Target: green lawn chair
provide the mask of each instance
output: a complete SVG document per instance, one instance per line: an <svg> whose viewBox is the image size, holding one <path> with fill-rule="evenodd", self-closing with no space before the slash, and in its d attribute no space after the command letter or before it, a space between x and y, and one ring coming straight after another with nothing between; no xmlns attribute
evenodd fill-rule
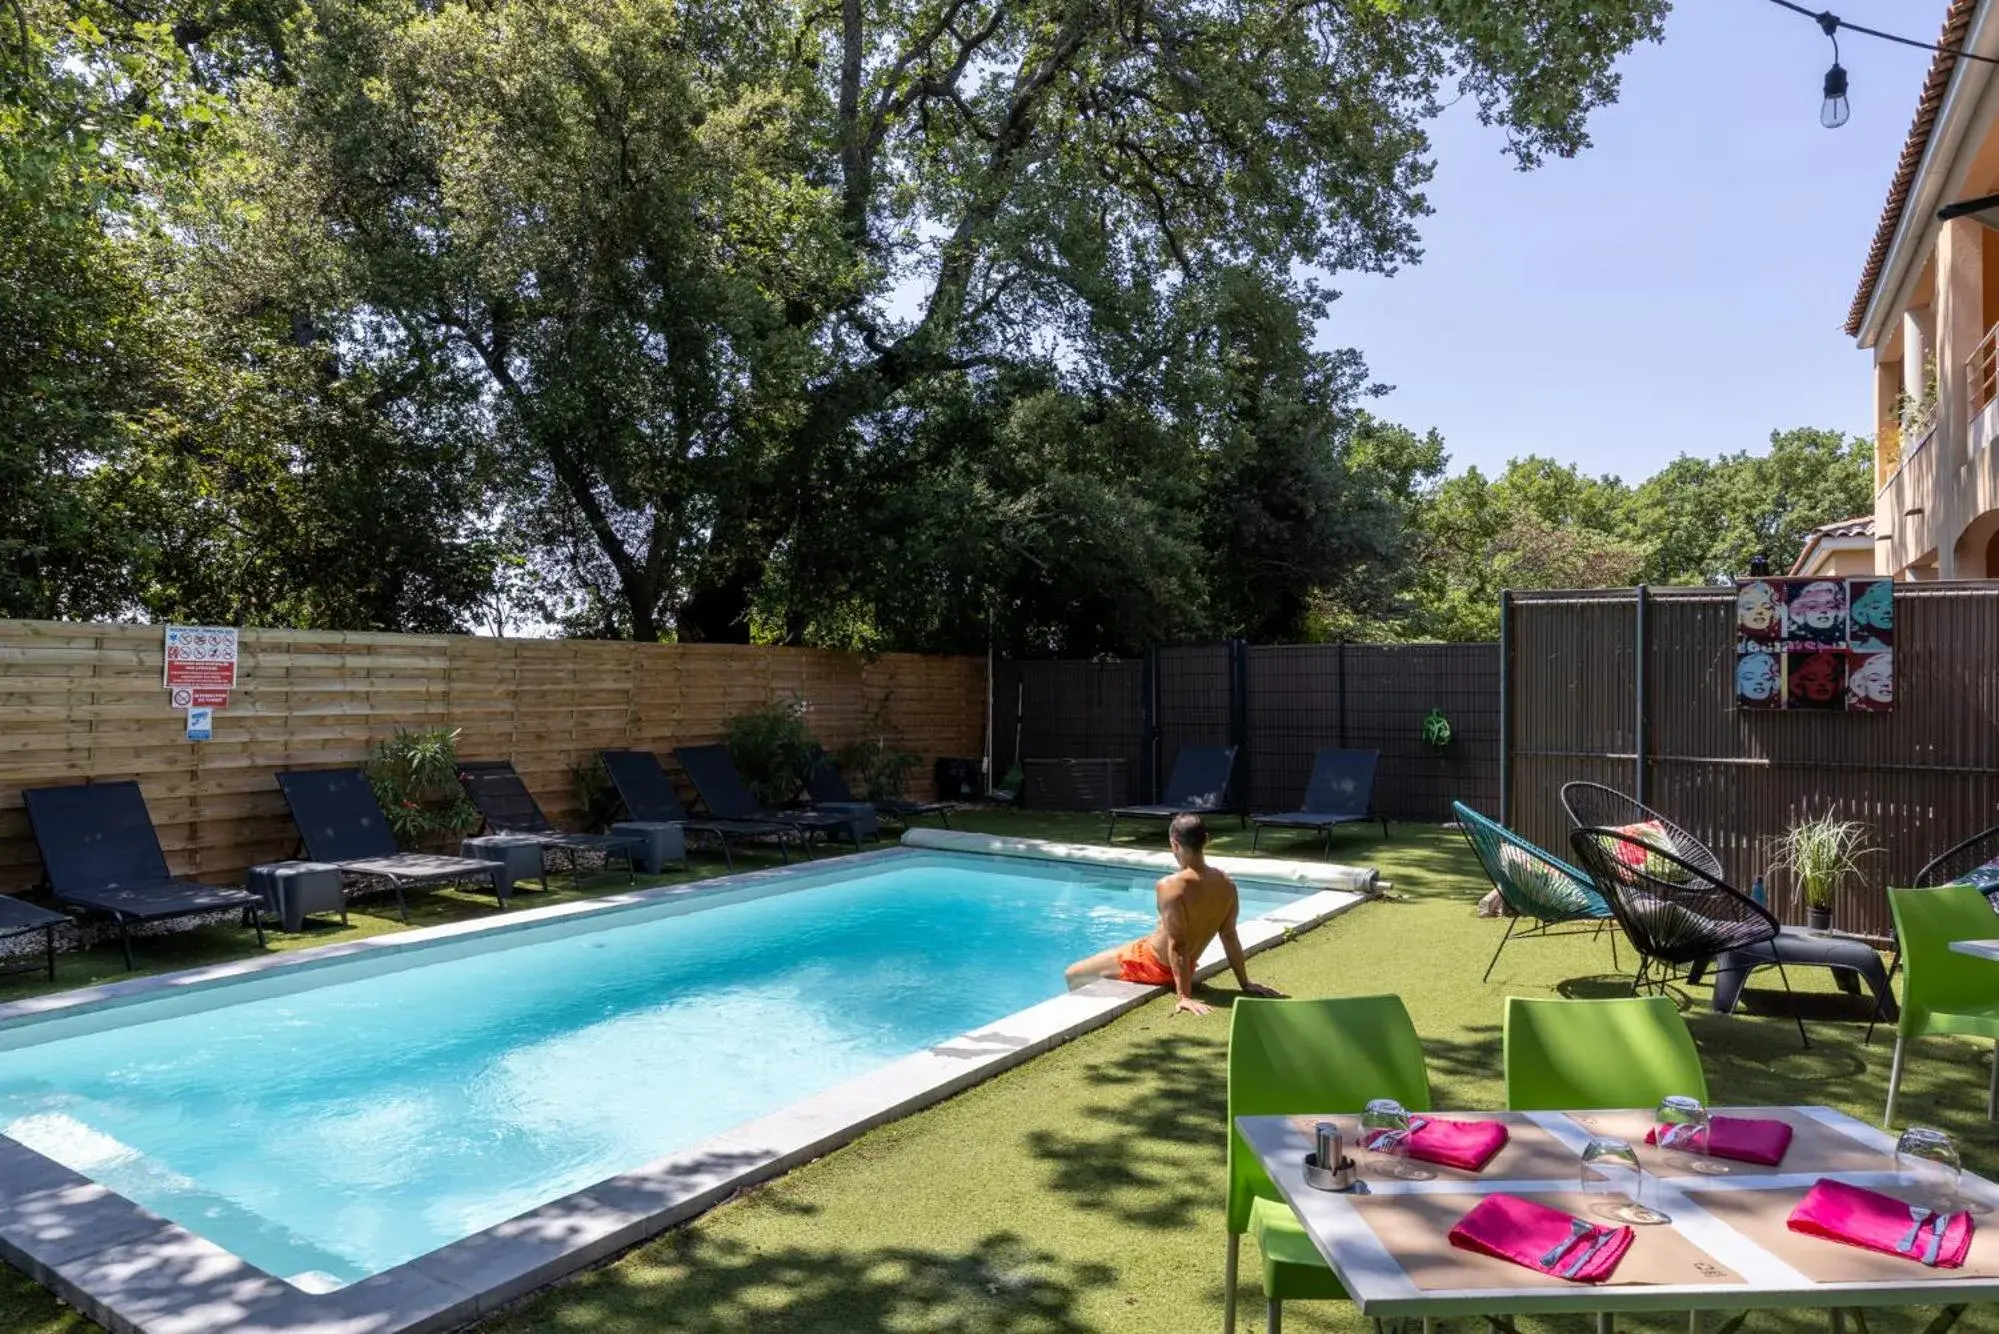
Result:
<svg viewBox="0 0 1999 1334"><path fill-rule="evenodd" d="M1519 1111L1651 1108L1668 1095L1689 1095L1707 1101L1707 1085L1693 1038L1671 999L1661 996L1598 1000L1543 1000L1509 997L1504 1020L1504 1063L1508 1109Z"/></svg>
<svg viewBox="0 0 1999 1334"><path fill-rule="evenodd" d="M1999 1113L1999 964L1950 951L1951 941L1999 937L1999 922L1982 889L1966 884L1923 889L1890 889L1888 893L1904 966L1903 999L1883 1121L1884 1128L1892 1122L1907 1041L1927 1035L1956 1034L1995 1040L1995 1067L1988 1099L1988 1118Z"/></svg>
<svg viewBox="0 0 1999 1334"><path fill-rule="evenodd" d="M1236 1116L1357 1112L1372 1098L1394 1098L1410 1110L1429 1111L1429 1090L1423 1055L1412 1022L1399 997L1393 995L1313 1000L1242 998L1233 1006L1228 1060L1227 1135L1228 1196L1225 1283L1225 1330L1233 1334L1240 1239L1245 1232L1255 1235L1262 1253L1264 1289L1269 1303L1268 1330L1280 1330L1282 1302L1298 1300L1345 1300L1345 1291L1234 1126Z"/></svg>
<svg viewBox="0 0 1999 1334"><path fill-rule="evenodd" d="M1611 909L1588 876L1462 803L1452 803L1459 828L1510 912L1505 931L1481 980L1488 980L1504 947L1525 923L1524 937L1585 933L1598 935L1609 928L1614 968L1619 968L1616 947L1616 924Z"/></svg>

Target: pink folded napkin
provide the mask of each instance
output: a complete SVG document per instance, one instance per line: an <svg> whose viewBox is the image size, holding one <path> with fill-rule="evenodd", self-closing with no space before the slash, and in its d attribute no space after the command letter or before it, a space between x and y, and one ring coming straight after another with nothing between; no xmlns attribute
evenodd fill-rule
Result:
<svg viewBox="0 0 1999 1334"><path fill-rule="evenodd" d="M1447 1235L1452 1246L1498 1257L1535 1271L1581 1283L1602 1283L1610 1278L1634 1240L1632 1228L1592 1226L1579 1233L1576 1226L1583 1222L1560 1210L1515 1196L1496 1194L1487 1197L1465 1214ZM1565 1272L1592 1246L1597 1248L1574 1274Z"/></svg>
<svg viewBox="0 0 1999 1334"><path fill-rule="evenodd" d="M1713 1116L1705 1136L1712 1156L1774 1167L1780 1163L1794 1134L1793 1128L1789 1123L1775 1119ZM1703 1136L1697 1133L1692 1140L1681 1147L1698 1152ZM1646 1144L1657 1144L1657 1126L1646 1134Z"/></svg>
<svg viewBox="0 0 1999 1334"><path fill-rule="evenodd" d="M1789 1216L1788 1226L1791 1230L1924 1263L1930 1244L1935 1216L1925 1214L1918 1228L1919 1213L1901 1200L1873 1191L1829 1179L1819 1181ZM1948 1214L1933 1266L1943 1268L1959 1268L1965 1261L1975 1227L1968 1211ZM1914 1241L1903 1244L1914 1229Z"/></svg>
<svg viewBox="0 0 1999 1334"><path fill-rule="evenodd" d="M1459 1121L1417 1116L1411 1119L1412 1131L1406 1142L1409 1157L1467 1172L1479 1172L1508 1143L1509 1131L1505 1124L1494 1121ZM1372 1137L1363 1137L1363 1146L1373 1148Z"/></svg>

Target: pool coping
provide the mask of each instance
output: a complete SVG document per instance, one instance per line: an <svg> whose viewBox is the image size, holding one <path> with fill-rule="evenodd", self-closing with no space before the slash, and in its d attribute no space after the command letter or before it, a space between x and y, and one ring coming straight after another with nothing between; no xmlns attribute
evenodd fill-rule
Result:
<svg viewBox="0 0 1999 1334"><path fill-rule="evenodd" d="M875 1127L931 1105L1131 1011L1166 989L1106 980L1048 1000L885 1065L629 1172L619 1174L334 1292L307 1293L12 1139L0 1135L0 1255L116 1334L193 1334L227 1330L250 1334L420 1334L457 1327L704 1212L731 1195L844 1145ZM0 1005L0 1028L120 1007L176 989L225 985L282 970L310 970L377 950L418 950L464 936L521 930L563 918L725 893L795 878L803 871L897 860L919 851L969 851L1067 861L1082 861L1087 847L1007 838L1003 848L944 845L920 836L899 847L655 888L193 970L130 980ZM1289 882L1311 892L1241 925L1244 953L1258 953L1362 903L1364 890L1312 887L1313 883L1371 883L1372 873L1328 864L1229 861L1230 871ZM1122 855L1091 861L1124 869L1165 869L1168 855L1106 848ZM1196 971L1204 978L1227 966L1212 944Z"/></svg>

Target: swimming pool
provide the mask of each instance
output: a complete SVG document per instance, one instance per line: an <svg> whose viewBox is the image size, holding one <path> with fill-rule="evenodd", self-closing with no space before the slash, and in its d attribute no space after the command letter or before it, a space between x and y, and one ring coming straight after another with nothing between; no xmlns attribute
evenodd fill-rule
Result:
<svg viewBox="0 0 1999 1334"><path fill-rule="evenodd" d="M434 959L342 960L272 984L259 981L128 1004L88 1022L29 1024L0 1033L0 1132L273 1274L314 1292L350 1284L1061 993L1064 964L1149 929L1156 872L930 851L896 851L500 932L430 951ZM1300 888L1243 881L1244 917L1299 903Z"/></svg>

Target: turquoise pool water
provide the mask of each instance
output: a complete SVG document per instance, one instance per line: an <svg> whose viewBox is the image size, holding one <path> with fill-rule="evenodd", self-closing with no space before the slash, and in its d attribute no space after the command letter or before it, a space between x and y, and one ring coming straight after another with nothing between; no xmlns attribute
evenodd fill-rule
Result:
<svg viewBox="0 0 1999 1334"><path fill-rule="evenodd" d="M117 1012L117 1026L0 1051L0 1130L274 1274L319 1288L358 1280L1062 992L1064 964L1145 931L1153 918L1150 874L927 852L804 870L782 881L784 893L718 893L702 909L670 915L654 906L604 913L585 931L574 922L493 935L489 948L387 973L362 961L317 970L308 989L252 998L218 987L213 1008L166 1015L151 1001ZM1244 917L1296 899L1295 892L1245 883Z"/></svg>

